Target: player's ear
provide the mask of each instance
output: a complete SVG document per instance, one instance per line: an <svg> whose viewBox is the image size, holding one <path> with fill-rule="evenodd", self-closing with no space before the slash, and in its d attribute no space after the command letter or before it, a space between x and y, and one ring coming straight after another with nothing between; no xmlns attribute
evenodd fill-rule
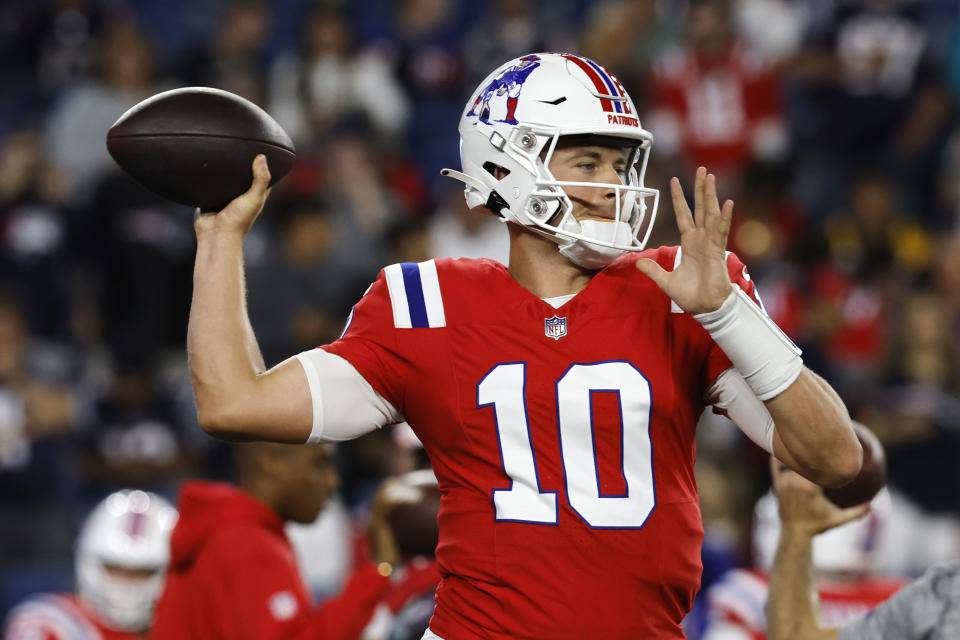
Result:
<svg viewBox="0 0 960 640"><path fill-rule="evenodd" d="M486 162L483 166L486 171L495 177L498 181L503 179L510 174L510 170L506 168L491 162Z"/></svg>

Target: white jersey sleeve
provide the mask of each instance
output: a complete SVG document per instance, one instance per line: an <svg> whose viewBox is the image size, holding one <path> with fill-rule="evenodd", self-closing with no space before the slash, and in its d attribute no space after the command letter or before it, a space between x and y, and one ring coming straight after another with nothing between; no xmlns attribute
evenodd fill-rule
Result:
<svg viewBox="0 0 960 640"><path fill-rule="evenodd" d="M336 442L353 439L386 425L404 421L403 416L391 403L378 393L356 369L345 359L321 349L312 349L295 356L303 366L309 385L313 408L313 424L307 443Z"/></svg>
<svg viewBox="0 0 960 640"><path fill-rule="evenodd" d="M773 455L774 425L772 417L763 402L755 394L741 373L736 368L730 368L720 374L705 394L706 401L721 410L755 443Z"/></svg>
<svg viewBox="0 0 960 640"><path fill-rule="evenodd" d="M3 639L8 640L35 640L39 639L74 640L103 640L103 635L84 615L83 611L68 599L59 595L43 594L31 598L16 606L8 615L3 631Z"/></svg>

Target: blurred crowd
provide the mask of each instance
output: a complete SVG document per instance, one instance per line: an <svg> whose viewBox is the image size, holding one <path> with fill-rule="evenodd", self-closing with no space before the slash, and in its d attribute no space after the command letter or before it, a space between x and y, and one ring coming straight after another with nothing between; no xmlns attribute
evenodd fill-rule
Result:
<svg viewBox="0 0 960 640"><path fill-rule="evenodd" d="M121 173L106 151L105 132L126 109L154 93L179 86L212 85L244 96L271 112L297 144L298 164L275 189L246 246L250 316L268 365L338 336L350 308L384 264L443 256L507 258L507 232L499 222L466 209L460 187L438 176L442 167L459 167L457 121L470 92L496 64L531 51L573 51L596 59L619 77L655 140L646 184L663 190L673 174L688 183L701 163L717 174L721 195L737 202L730 247L748 265L770 316L803 348L805 362L837 387L855 418L873 429L887 449L890 483L901 522L884 569L914 576L931 562L960 554L960 129L960 11L955 0L400 0L309 1L305 0L6 0L0 7L0 615L28 593L71 589L73 539L85 514L108 493L128 486L173 498L185 478L231 479L235 474L229 449L197 428L184 348L193 254L192 211L157 198ZM765 456L719 416L706 414L699 432L698 474L706 529L705 586L727 569L750 565L752 506L770 485ZM362 517L381 479L424 466L415 439L400 427L339 446L339 522ZM305 567L319 597L335 592L348 567ZM668 199L664 199L651 244L675 244L678 238ZM709 618L702 607L691 617L688 633L697 639ZM344 534L326 524L322 546ZM309 546L312 533L300 532L294 540Z"/></svg>

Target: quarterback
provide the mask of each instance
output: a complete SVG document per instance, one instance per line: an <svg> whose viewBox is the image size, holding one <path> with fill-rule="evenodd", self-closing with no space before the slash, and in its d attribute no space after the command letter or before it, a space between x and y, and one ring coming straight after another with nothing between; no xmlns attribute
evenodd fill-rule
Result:
<svg viewBox="0 0 960 640"><path fill-rule="evenodd" d="M355 306L341 338L266 370L245 311L242 243L267 198L269 171L262 156L253 161L253 186L216 215L197 213L198 246L188 336L189 359L201 426L216 437L305 443L346 440L403 419L414 428L431 458L442 494L437 555L442 578L427 639L683 638L680 624L699 586L702 526L694 477L694 425L707 403L727 413L752 439L793 469L821 485L840 485L858 474L862 454L843 404L828 384L804 367L799 351L765 314L745 266L725 248L734 203L719 204L714 177L701 167L696 177L692 213L675 178L670 188L682 246L643 250L657 209L658 192L642 183L653 137L641 127L632 101L615 78L590 59L570 54L538 53L505 63L480 84L460 117L462 170L442 172L464 183L467 203L500 217L512 238L508 268L489 260L436 260L387 266Z"/></svg>

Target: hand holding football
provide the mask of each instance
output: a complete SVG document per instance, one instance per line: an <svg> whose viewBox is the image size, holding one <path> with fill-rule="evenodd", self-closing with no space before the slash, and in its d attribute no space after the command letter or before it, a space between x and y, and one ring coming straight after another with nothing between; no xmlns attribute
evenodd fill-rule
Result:
<svg viewBox="0 0 960 640"><path fill-rule="evenodd" d="M205 212L221 210L233 199L247 191L252 181L251 165L256 155L265 154L270 169L272 185L289 172L296 158L293 143L283 130L266 112L247 100L222 90L202 87L186 87L158 94L139 103L122 115L107 134L107 149L121 167L150 190L172 201L199 208Z"/></svg>

